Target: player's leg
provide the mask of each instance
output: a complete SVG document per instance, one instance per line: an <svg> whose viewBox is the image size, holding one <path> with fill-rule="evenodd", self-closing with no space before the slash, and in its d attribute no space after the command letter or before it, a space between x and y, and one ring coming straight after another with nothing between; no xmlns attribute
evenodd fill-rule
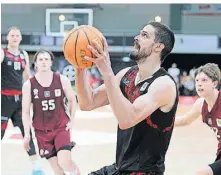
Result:
<svg viewBox="0 0 221 175"><path fill-rule="evenodd" d="M57 153L58 161L59 164L65 174L66 175L75 175L80 173L78 168L76 164L73 161L71 157L71 149L75 146L71 143L70 138L70 132L65 130L65 128L58 130L58 132L56 135L54 142Z"/></svg>
<svg viewBox="0 0 221 175"><path fill-rule="evenodd" d="M71 150L66 150L63 148L60 150L59 150L57 154L58 158L58 162L63 171L65 175L79 175L79 170L77 166L73 161L71 157Z"/></svg>
<svg viewBox="0 0 221 175"><path fill-rule="evenodd" d="M13 97L9 97L4 95L1 95L1 140L2 140L5 134L6 128L7 130L8 121L12 114L14 110L14 104Z"/></svg>
<svg viewBox="0 0 221 175"><path fill-rule="evenodd" d="M57 156L52 156L54 157L47 158L47 159L51 166L53 170L55 175L64 175L63 171L58 163L58 161Z"/></svg>
<svg viewBox="0 0 221 175"><path fill-rule="evenodd" d="M1 140L2 140L5 134L5 132L7 128L9 118L5 116L1 115Z"/></svg>
<svg viewBox="0 0 221 175"><path fill-rule="evenodd" d="M39 150L39 154L41 157L42 158L46 158L51 166L55 175L64 175L63 171L59 165L58 163L57 156L57 152L54 145L54 140L56 133L57 132L51 131L52 132L47 132L35 130L35 135L36 137Z"/></svg>
<svg viewBox="0 0 221 175"><path fill-rule="evenodd" d="M42 175L44 174L42 170L40 169L42 169L40 161L36 153L36 151L32 136L32 132L30 130L30 134L31 138L29 143L30 147L30 150L27 152L29 156L30 161L31 161L33 169L32 174L33 175ZM12 118L12 121L13 125L19 127L20 130L23 137L24 137L24 129L22 121L21 110L19 107L13 114L11 120Z"/></svg>

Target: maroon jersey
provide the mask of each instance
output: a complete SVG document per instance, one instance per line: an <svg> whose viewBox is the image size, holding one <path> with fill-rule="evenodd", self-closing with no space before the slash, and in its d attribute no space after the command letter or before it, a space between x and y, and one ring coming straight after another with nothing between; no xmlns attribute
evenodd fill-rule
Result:
<svg viewBox="0 0 221 175"><path fill-rule="evenodd" d="M4 59L1 65L1 82L2 94L7 95L11 95L6 93L8 93L8 91L16 90L14 91L21 91L22 87L23 77L23 72L25 68L26 64L25 57L23 51L22 52L21 50L19 55L15 55L11 53L6 48L3 49L4 53Z"/></svg>
<svg viewBox="0 0 221 175"><path fill-rule="evenodd" d="M66 104L67 100L64 93L61 82L60 77L60 75L56 73L53 74L53 79L51 85L48 87L42 87L38 82L35 77L35 76L30 79L31 85L31 95L33 106L33 127L38 130L52 130L57 129L64 126L69 122L68 109Z"/></svg>
<svg viewBox="0 0 221 175"><path fill-rule="evenodd" d="M221 154L221 91L220 91L217 99L216 102L209 113L208 109L208 105L204 99L204 101L202 109L202 114L204 124L205 123L210 127L211 127L216 134L219 143L218 144L217 156L220 152Z"/></svg>

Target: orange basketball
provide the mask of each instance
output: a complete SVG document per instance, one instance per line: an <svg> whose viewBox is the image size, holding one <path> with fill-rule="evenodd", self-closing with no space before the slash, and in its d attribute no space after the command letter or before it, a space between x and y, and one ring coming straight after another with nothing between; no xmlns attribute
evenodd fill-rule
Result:
<svg viewBox="0 0 221 175"><path fill-rule="evenodd" d="M96 56L86 47L90 44L93 48L94 46L93 42L91 41L96 40L103 50L104 47L103 36L101 32L97 29L94 27L87 25L82 25L75 28L68 32L68 33L65 37L63 44L63 50L65 58L73 65L79 68L87 68L91 67L95 64L94 63L85 59L84 56L89 56L87 57L95 58Z"/></svg>

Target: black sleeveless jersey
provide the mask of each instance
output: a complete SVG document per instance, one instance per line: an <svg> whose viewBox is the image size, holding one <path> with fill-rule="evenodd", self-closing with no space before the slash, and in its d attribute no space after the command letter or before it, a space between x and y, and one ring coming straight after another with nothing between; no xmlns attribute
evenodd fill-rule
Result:
<svg viewBox="0 0 221 175"><path fill-rule="evenodd" d="M158 109L145 119L133 127L123 130L118 127L117 149L116 156L116 161L117 167L119 171L128 172L165 172L165 164L164 166L165 157L170 141L174 125L175 115L177 109L178 99L178 94L177 92L175 103L171 110L169 112L165 113ZM121 80L120 87L123 94L132 104L135 99L144 94L148 92L148 88L154 80L161 76L167 75L174 81L172 77L162 68L156 72L149 78L139 83L135 87L135 81L138 70L138 66L134 66L128 70Z"/></svg>
<svg viewBox="0 0 221 175"><path fill-rule="evenodd" d="M17 55L14 55L7 50L7 48L4 48L4 59L1 65L1 89L4 90L20 90L22 89L23 77L23 72L25 68L26 65L25 56L23 52L24 51L20 51L20 54L16 56Z"/></svg>

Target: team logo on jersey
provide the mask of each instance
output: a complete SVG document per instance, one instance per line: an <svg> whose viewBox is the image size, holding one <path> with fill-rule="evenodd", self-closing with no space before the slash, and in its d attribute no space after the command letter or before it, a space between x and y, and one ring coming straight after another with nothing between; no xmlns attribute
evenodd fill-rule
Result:
<svg viewBox="0 0 221 175"><path fill-rule="evenodd" d="M38 89L34 89L33 91L35 100L36 99L39 98L38 93L39 92Z"/></svg>
<svg viewBox="0 0 221 175"><path fill-rule="evenodd" d="M54 93L55 91L55 97L57 97L61 96L61 90L59 89L55 89Z"/></svg>
<svg viewBox="0 0 221 175"><path fill-rule="evenodd" d="M43 155L41 156L48 154L50 152L47 150L40 149L40 155Z"/></svg>
<svg viewBox="0 0 221 175"><path fill-rule="evenodd" d="M49 153L48 149L47 151L46 149L44 152L45 155Z"/></svg>
<svg viewBox="0 0 221 175"><path fill-rule="evenodd" d="M7 64L9 66L13 65L12 64L12 61L8 61Z"/></svg>
<svg viewBox="0 0 221 175"><path fill-rule="evenodd" d="M211 125L212 125L212 119L210 118L208 118L208 124Z"/></svg>
<svg viewBox="0 0 221 175"><path fill-rule="evenodd" d="M221 127L221 119L216 119L217 125L219 127Z"/></svg>
<svg viewBox="0 0 221 175"><path fill-rule="evenodd" d="M50 97L50 91L44 91L44 97Z"/></svg>
<svg viewBox="0 0 221 175"><path fill-rule="evenodd" d="M144 91L147 87L149 83L145 82L140 89L140 91Z"/></svg>

